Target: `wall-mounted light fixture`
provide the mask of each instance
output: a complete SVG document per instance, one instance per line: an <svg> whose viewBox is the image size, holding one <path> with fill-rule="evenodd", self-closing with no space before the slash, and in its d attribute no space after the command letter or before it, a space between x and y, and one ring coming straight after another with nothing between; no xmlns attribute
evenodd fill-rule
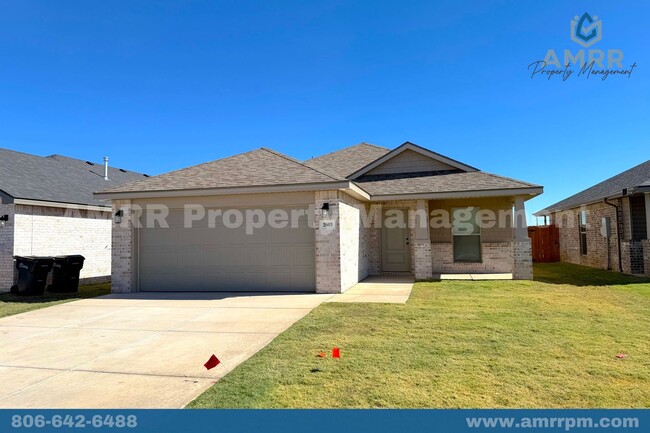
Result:
<svg viewBox="0 0 650 433"><path fill-rule="evenodd" d="M0 227L4 227L8 221L9 219L8 215L6 214L1 216L0 217Z"/></svg>
<svg viewBox="0 0 650 433"><path fill-rule="evenodd" d="M119 209L114 215L114 222L117 224L121 224L123 215L123 210Z"/></svg>
<svg viewBox="0 0 650 433"><path fill-rule="evenodd" d="M327 202L323 204L321 208L322 213L322 217L327 218L329 214L329 210L330 206Z"/></svg>

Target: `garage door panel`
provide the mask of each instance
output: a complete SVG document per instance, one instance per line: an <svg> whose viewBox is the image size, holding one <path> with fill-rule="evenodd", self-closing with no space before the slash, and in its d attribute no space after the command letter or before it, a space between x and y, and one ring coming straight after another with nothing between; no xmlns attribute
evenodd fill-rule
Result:
<svg viewBox="0 0 650 433"><path fill-rule="evenodd" d="M243 261L251 266L263 266L267 264L267 256L266 249L263 244L262 246L248 246L243 252Z"/></svg>
<svg viewBox="0 0 650 433"><path fill-rule="evenodd" d="M283 249L278 246L266 246L264 249L265 253L268 258L267 262L268 266L291 266L291 254L286 253L284 248Z"/></svg>
<svg viewBox="0 0 650 433"><path fill-rule="evenodd" d="M139 230L139 282L141 291L315 291L315 277L314 230L306 226L305 218L301 227L280 229L268 227L256 228L252 234L246 234L244 226L235 229L226 227L218 220L209 227L207 220L194 222L192 228L182 228L183 211L173 210L168 217L171 228L144 228ZM246 209L240 209L244 215Z"/></svg>

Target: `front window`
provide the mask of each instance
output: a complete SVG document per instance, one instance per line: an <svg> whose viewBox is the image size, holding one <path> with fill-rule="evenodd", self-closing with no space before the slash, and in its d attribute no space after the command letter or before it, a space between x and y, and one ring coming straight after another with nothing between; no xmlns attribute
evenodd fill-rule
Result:
<svg viewBox="0 0 650 433"><path fill-rule="evenodd" d="M579 228L580 246L580 250L582 255L587 255L587 220L586 211L582 210L579 214Z"/></svg>
<svg viewBox="0 0 650 433"><path fill-rule="evenodd" d="M481 241L480 228L477 222L478 207L468 207L466 208L456 208L452 209L452 217L453 253L455 262L481 262Z"/></svg>

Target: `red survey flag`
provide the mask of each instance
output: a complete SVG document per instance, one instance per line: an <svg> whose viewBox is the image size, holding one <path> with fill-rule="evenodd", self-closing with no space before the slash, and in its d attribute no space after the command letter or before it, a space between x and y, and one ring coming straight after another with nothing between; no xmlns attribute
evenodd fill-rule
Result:
<svg viewBox="0 0 650 433"><path fill-rule="evenodd" d="M332 351L332 357L335 358L340 358L340 349L338 347L334 347Z"/></svg>
<svg viewBox="0 0 650 433"><path fill-rule="evenodd" d="M207 370L209 370L215 367L220 364L221 361L213 354L209 359L204 365Z"/></svg>

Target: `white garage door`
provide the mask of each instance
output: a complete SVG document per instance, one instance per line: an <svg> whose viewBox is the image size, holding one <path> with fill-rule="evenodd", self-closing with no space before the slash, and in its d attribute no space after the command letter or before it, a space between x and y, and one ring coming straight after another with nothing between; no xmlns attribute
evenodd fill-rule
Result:
<svg viewBox="0 0 650 433"><path fill-rule="evenodd" d="M142 228L138 230L139 253L138 258L138 278L140 291L315 291L315 266L314 229L309 227L306 217L300 217L298 227L273 228L268 225L253 230L253 234L247 234L245 224L238 228L225 227L222 218L216 218L212 228L206 219L193 223L192 228L184 228L184 210L171 210L166 220L170 227ZM290 215L293 208L283 208ZM247 209L238 209L244 216Z"/></svg>

